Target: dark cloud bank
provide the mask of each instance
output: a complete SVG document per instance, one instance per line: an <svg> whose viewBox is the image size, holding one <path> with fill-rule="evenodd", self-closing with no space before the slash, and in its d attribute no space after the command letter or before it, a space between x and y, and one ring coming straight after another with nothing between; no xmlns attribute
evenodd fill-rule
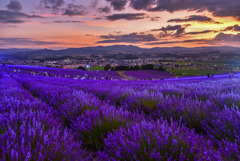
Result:
<svg viewBox="0 0 240 161"><path fill-rule="evenodd" d="M181 22L209 22L218 24L220 23L215 21L211 18L206 16L198 15L192 15L184 18L180 18L172 19L168 20L168 22L183 23Z"/></svg>
<svg viewBox="0 0 240 161"><path fill-rule="evenodd" d="M85 15L86 13L86 8L83 6L82 5L68 4L68 5L63 14L64 15L70 16L74 16Z"/></svg>
<svg viewBox="0 0 240 161"><path fill-rule="evenodd" d="M212 12L214 16L218 16L222 17L231 16L236 18L240 21L240 1L238 0L105 0L116 10L124 10L129 1L130 7L131 7L137 10L145 10L154 12L155 11L164 11L173 12L182 10L195 11L201 12L203 11L207 11Z"/></svg>
<svg viewBox="0 0 240 161"><path fill-rule="evenodd" d="M235 35L233 34L231 34L219 33L215 38L214 40L217 41L228 41L232 42L230 41L235 42L239 42L240 40L240 33Z"/></svg>
<svg viewBox="0 0 240 161"><path fill-rule="evenodd" d="M128 13L124 14L115 14L107 16L106 18L111 21L119 20L123 19L128 20L133 20L144 19L145 17L145 13Z"/></svg>
<svg viewBox="0 0 240 161"><path fill-rule="evenodd" d="M111 8L107 6L106 7L100 8L98 9L100 13L110 13L111 12Z"/></svg>
<svg viewBox="0 0 240 161"><path fill-rule="evenodd" d="M0 23L23 23L27 20L25 19L39 18L43 18L43 17L35 15L30 15L25 13L12 11L8 10L0 10Z"/></svg>
<svg viewBox="0 0 240 161"><path fill-rule="evenodd" d="M16 0L11 0L7 6L6 4L6 6L8 10L0 10L0 23L8 23L17 24L26 22L26 20L34 18L43 18L43 17L36 15L32 15L21 12L20 11L22 10L22 6L20 2Z"/></svg>
<svg viewBox="0 0 240 161"><path fill-rule="evenodd" d="M125 7L127 3L128 0L105 0L110 3L110 4L114 9L115 10L121 11L121 10L125 9Z"/></svg>
<svg viewBox="0 0 240 161"><path fill-rule="evenodd" d="M108 40L99 41L98 43L120 43L124 42L125 43L129 43L144 42L157 41L157 39L151 34L145 34L133 33L129 33L131 34L121 35L103 35L99 38L106 39Z"/></svg>
<svg viewBox="0 0 240 161"><path fill-rule="evenodd" d="M201 31L191 32L185 33L185 35L194 35L203 34L210 33L217 32L219 31L211 30L203 30L205 31Z"/></svg>
<svg viewBox="0 0 240 161"><path fill-rule="evenodd" d="M67 3L63 0L40 0L40 8L48 9L52 10L53 14L60 14L72 17L73 16L85 15L86 13L86 7L85 7L81 5L77 5L73 3ZM94 7L93 5L92 7Z"/></svg>
<svg viewBox="0 0 240 161"><path fill-rule="evenodd" d="M21 11L22 10L22 6L20 2L16 0L11 0L9 4L6 6L9 10L16 11Z"/></svg>
<svg viewBox="0 0 240 161"><path fill-rule="evenodd" d="M227 28L222 31L233 31L240 32L240 27L237 23L236 25L227 27Z"/></svg>
<svg viewBox="0 0 240 161"><path fill-rule="evenodd" d="M40 0L40 5L42 5L46 8L55 8L55 9L61 6L65 3L64 0Z"/></svg>
<svg viewBox="0 0 240 161"><path fill-rule="evenodd" d="M150 30L153 31L161 31L160 35L161 39L162 37L173 36L178 37L182 36L185 32L185 29L191 25L189 24L185 25L177 25L171 26L173 25L168 25L168 26L157 29Z"/></svg>

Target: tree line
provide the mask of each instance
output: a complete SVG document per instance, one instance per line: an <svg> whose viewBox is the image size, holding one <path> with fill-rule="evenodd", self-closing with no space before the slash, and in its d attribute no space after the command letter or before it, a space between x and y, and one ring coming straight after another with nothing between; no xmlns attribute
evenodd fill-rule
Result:
<svg viewBox="0 0 240 161"><path fill-rule="evenodd" d="M107 64L104 68L105 71L111 70L112 71L122 71L120 70L127 71L142 70L156 70L154 69L161 71L165 71L165 69L161 66L157 67L159 68L154 68L154 65L152 64L147 64L139 66L140 65L130 66L120 66L112 67L111 65Z"/></svg>
<svg viewBox="0 0 240 161"><path fill-rule="evenodd" d="M143 70L154 70L165 71L165 67L164 69L163 66L160 65L159 67L155 68L153 64L138 65L132 66L126 66L122 65L118 66L115 67L110 65L111 64L108 64L104 66L104 70L107 71L109 70L114 71L128 71ZM80 66L76 69L81 70L86 70L86 68L81 66Z"/></svg>

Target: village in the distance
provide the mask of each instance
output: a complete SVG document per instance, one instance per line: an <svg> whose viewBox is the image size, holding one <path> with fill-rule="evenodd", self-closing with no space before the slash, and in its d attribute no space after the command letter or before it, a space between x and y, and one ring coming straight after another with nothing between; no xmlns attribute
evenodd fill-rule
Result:
<svg viewBox="0 0 240 161"><path fill-rule="evenodd" d="M174 48L143 49L133 46L132 45L129 51L129 46L117 46L99 47L57 50L51 50L45 49L41 50L25 49L7 49L9 50L0 49L3 54L0 57L0 63L4 64L38 66L68 69L89 70L109 70L113 71L122 70L130 71L135 70L154 70L166 71L172 73L176 76L185 76L210 74L214 74L234 72L239 72L240 65L239 63L240 57L238 48L233 48L229 47L219 49L205 48L200 49L196 48L189 49L187 48Z"/></svg>

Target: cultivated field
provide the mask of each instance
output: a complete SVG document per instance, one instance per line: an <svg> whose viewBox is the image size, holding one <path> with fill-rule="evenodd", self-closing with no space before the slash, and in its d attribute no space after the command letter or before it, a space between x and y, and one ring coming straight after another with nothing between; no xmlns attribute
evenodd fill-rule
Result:
<svg viewBox="0 0 240 161"><path fill-rule="evenodd" d="M214 160L219 161L240 160L240 79L238 75L231 77L225 76L209 78L167 79L161 80L136 80L128 81L124 80L116 73L107 73L114 80L99 80L106 77L106 73L101 72L88 72L78 77L81 74L60 69L30 68L2 67L0 73L0 160L40 160L141 160L145 161L154 160ZM144 74L152 75L145 73L138 77L143 79ZM136 77L136 73L128 73Z"/></svg>

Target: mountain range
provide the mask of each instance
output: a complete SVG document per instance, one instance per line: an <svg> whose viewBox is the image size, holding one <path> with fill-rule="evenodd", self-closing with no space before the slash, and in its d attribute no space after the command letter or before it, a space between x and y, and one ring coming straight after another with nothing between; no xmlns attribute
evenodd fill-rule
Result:
<svg viewBox="0 0 240 161"><path fill-rule="evenodd" d="M0 57L24 58L45 57L51 57L72 56L76 56L97 55L104 55L125 54L160 54L158 55L165 54L163 55L172 54L178 54L176 55L183 54L187 54L186 55L190 54L194 54L197 56L200 54L225 53L240 54L240 48L236 47L223 46L205 47L186 48L182 47L166 47L160 48L162 47L148 48L141 48L136 46L130 45L115 45L111 46L101 46L93 47L73 48L69 48L60 50L44 49L0 49Z"/></svg>

